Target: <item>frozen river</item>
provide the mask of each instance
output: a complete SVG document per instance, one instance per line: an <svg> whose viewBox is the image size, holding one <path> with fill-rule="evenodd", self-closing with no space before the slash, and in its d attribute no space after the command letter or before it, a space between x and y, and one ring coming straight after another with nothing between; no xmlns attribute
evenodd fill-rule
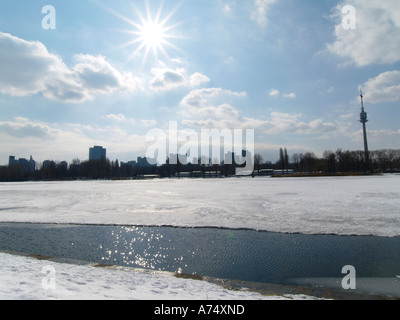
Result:
<svg viewBox="0 0 400 320"><path fill-rule="evenodd" d="M400 175L385 175L368 177L305 178L288 178L282 179L262 178L178 180L174 179L134 181L93 181L0 183L0 250L51 256L107 264L218 277L244 281L284 284L297 284L338 289L343 265L354 265L357 270L359 290L365 293L377 293L399 297L400 240ZM22 288L10 285L9 289L13 294Z"/></svg>
<svg viewBox="0 0 400 320"><path fill-rule="evenodd" d="M93 181L4 183L0 184L0 222L16 222L105 225L205 227L219 227L237 229L250 229L285 233L356 235L371 235L387 237L400 236L400 175L385 175L364 177L288 178L281 179L263 178L201 179L197 180L185 179L146 180L142 181Z"/></svg>

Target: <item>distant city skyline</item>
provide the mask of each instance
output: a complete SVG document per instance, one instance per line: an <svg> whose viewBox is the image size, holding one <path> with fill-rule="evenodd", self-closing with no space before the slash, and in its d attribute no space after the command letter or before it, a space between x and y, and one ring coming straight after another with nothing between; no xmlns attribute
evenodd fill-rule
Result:
<svg viewBox="0 0 400 320"><path fill-rule="evenodd" d="M270 161L278 160L280 147L286 147L289 154L311 152L321 156L325 150L363 150L363 129L359 122L360 105L359 90L363 88L365 109L368 114L368 142L370 150L400 149L400 21L400 2L396 0L307 1L287 0L243 0L129 1L117 0L112 2L101 0L71 2L54 0L49 3L26 0L3 0L0 16L0 165L7 165L9 156L34 157L39 163L49 159L71 162L73 158L88 159L88 145L105 146L109 158L125 162L145 156L149 144L146 140L148 132L155 128L166 131L170 121L177 121L179 131L188 128L198 132L202 129L255 130L255 151Z"/></svg>
<svg viewBox="0 0 400 320"><path fill-rule="evenodd" d="M289 158L286 148L280 150L280 159L274 163L270 161L266 161L259 155L252 156L249 151L243 150L238 154L231 152L226 152L220 160L203 157L190 159L187 155L170 154L165 163L156 163L156 159L150 159L146 157L139 157L135 160L125 162L106 158L106 148L95 146L89 149L89 160L73 159L72 163L61 161L46 160L38 164L31 155L29 160L10 156L8 166L0 166L0 181L4 182L17 181L28 181L90 179L147 179L173 177L182 178L208 178L242 176L263 176L275 174L280 175L302 174L315 176L328 175L355 175L375 173L400 173L400 150L386 149L369 152L368 156L362 151L338 150L334 152L330 151L324 152L323 157L317 157L314 153L296 154ZM174 161L175 156L179 162Z"/></svg>
<svg viewBox="0 0 400 320"><path fill-rule="evenodd" d="M48 158L42 161L35 161L31 154L29 161L25 158L17 157L14 155L9 155L7 165L10 166L15 164L19 164L23 166L29 166L29 171L33 171L38 168L37 165L44 166L51 162L64 163L68 166L74 162L79 160L79 162L101 160L103 159L113 161L117 161L120 163L135 166L152 165L156 164L157 160L156 158L149 158L145 156L138 156L137 158L126 161L119 161L119 159L109 159L107 156L107 149L102 146L89 147L88 158L81 158L73 157L71 161L64 159L54 159ZM172 156L173 157L185 164L190 163L196 164L200 162L203 164L214 164L212 157L208 157L199 153L199 157L191 157L187 155L178 153L170 153L166 161L157 165L167 164L167 162L176 164L176 161L171 161ZM220 162L218 164L222 163L231 164L243 164L246 158L247 150L243 150L238 154L232 151L230 151L223 153L223 149L221 149L221 153L219 157ZM215 163L215 156L214 161Z"/></svg>

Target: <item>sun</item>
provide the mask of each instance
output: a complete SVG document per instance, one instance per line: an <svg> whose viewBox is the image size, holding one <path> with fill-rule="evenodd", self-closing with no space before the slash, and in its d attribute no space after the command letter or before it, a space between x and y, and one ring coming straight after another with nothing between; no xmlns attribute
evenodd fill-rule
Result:
<svg viewBox="0 0 400 320"><path fill-rule="evenodd" d="M162 17L163 5L163 1L158 8L156 15L153 17L148 3L146 0L146 12L145 16L139 11L135 9L137 19L133 20L119 14L113 13L117 15L122 19L130 24L134 28L129 30L123 30L122 32L127 33L133 36L133 38L122 45L121 48L124 48L134 46L135 48L128 60L143 54L143 63L145 63L150 53L153 53L154 58L157 60L160 52L168 59L167 48L172 48L179 51L179 48L172 44L171 39L182 38L172 32L181 23L170 24L170 20L178 8L177 6L164 17Z"/></svg>
<svg viewBox="0 0 400 320"><path fill-rule="evenodd" d="M156 23L152 22L145 22L141 28L140 33L140 41L148 48L154 49L161 48L165 41L166 34L165 33L162 26Z"/></svg>

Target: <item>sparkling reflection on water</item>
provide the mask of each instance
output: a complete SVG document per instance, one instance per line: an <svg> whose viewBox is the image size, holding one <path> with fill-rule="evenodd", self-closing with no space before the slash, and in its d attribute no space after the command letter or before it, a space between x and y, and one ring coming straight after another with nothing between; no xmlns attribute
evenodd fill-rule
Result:
<svg viewBox="0 0 400 320"><path fill-rule="evenodd" d="M108 244L101 260L106 263L115 264L121 264L125 266L129 266L140 267L148 269L157 269L161 264L166 268L172 268L167 264L168 252L176 248L167 244L171 242L170 238L165 244L160 244L160 241L165 237L154 230L145 231L135 227L121 227L111 231L111 244ZM104 245L100 243L99 248L101 250L105 249ZM182 260L183 257L178 258L174 257L174 261Z"/></svg>

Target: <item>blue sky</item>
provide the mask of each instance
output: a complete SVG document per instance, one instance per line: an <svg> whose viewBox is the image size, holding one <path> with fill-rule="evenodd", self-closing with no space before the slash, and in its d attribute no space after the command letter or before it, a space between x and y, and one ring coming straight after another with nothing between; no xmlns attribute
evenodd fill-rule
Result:
<svg viewBox="0 0 400 320"><path fill-rule="evenodd" d="M396 0L303 1L295 0L147 0L124 1L0 0L0 164L7 164L9 154L27 158L31 155L38 161L49 159L70 162L73 158L88 159L88 148L94 144L106 146L110 160L128 161L145 154L148 144L146 136L150 129L168 130L169 121L177 121L180 129L255 129L255 150L267 160L275 161L279 155L279 147L287 147L289 154L311 151L319 155L326 150L346 149L359 150L363 148L359 114L360 110L359 87L365 91L365 104L370 120L368 124L370 149L400 148L400 3ZM41 8L50 4L56 9L56 29L43 29L42 20L48 15ZM345 29L341 23L347 15L341 11L346 4L355 7L356 29Z"/></svg>

